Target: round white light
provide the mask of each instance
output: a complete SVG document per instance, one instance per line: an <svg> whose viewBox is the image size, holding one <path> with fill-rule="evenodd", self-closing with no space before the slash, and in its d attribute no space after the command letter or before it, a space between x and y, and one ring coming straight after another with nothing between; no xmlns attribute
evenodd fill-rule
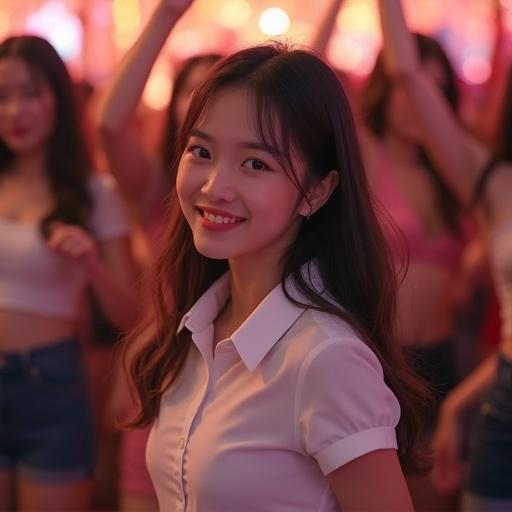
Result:
<svg viewBox="0 0 512 512"><path fill-rule="evenodd" d="M264 34L271 36L277 36L286 33L290 27L290 19L287 13L283 9L276 7L265 9L261 15L259 21L259 27Z"/></svg>

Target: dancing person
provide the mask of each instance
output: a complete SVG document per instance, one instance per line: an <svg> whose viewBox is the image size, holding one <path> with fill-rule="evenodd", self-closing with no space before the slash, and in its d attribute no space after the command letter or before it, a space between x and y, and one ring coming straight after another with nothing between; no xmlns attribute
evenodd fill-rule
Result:
<svg viewBox="0 0 512 512"><path fill-rule="evenodd" d="M116 193L113 180L91 174L89 156L81 133L79 113L75 107L72 81L61 58L48 42L36 36L9 37L0 44L0 387L0 509L11 509L15 501L21 510L84 510L89 499L93 451L90 411L79 344L78 320L85 289L90 288L110 321L122 330L128 328L136 315L137 307L133 291L133 269L127 225L122 204Z"/></svg>
<svg viewBox="0 0 512 512"><path fill-rule="evenodd" d="M116 178L125 197L135 206L150 258L155 253L164 225L164 200L174 183L169 171L171 163L171 152L180 126L184 118L192 94L208 70L221 57L213 53L194 56L183 62L175 77L172 96L166 114L159 155L148 155L140 143L140 139L129 127L152 68L166 41L178 21L192 4L192 0L160 0L142 33L126 55L101 99L96 119L96 126L101 135L102 145L110 170ZM155 510L157 506L155 493L145 465L145 449L149 429L123 432L120 456L119 499L120 509L126 511ZM117 380L111 401L112 417L120 417L129 405L125 382L120 374Z"/></svg>
<svg viewBox="0 0 512 512"><path fill-rule="evenodd" d="M194 0L160 0L146 26L137 40L127 53L115 75L102 97L96 118L97 128L101 134L103 148L111 171L116 177L123 192L128 199L136 204L143 225L151 231L155 222L159 226L162 215L162 204L172 184L169 172L171 150L178 131L187 110L193 92L209 69L221 57L216 54L205 54L192 57L184 62L175 77L172 96L167 110L160 154L155 156L148 155L142 147L139 139L132 131L129 125L155 62L173 28L192 4Z"/></svg>
<svg viewBox="0 0 512 512"><path fill-rule="evenodd" d="M510 279L512 263L512 206L509 198L512 185L512 155L510 151L509 135L512 116L512 79L508 84L499 143L494 153L467 135L428 76L424 73L405 21L399 0L380 0L380 9L385 39L388 68L395 81L399 83L414 111L425 145L441 176L463 203L473 209L485 232L494 281L500 304L501 326L501 340L498 353L489 357L448 396L441 409L440 421L435 438L436 454L435 478L439 487L446 489L458 486L463 478L461 459L461 421L467 411L483 399L470 457L469 472L464 501L464 510L512 510L512 491L509 483L512 473L512 385L512 284Z"/></svg>
<svg viewBox="0 0 512 512"><path fill-rule="evenodd" d="M148 465L162 510L218 511L287 510L412 510L402 471L421 471L427 463L417 443L425 390L409 368L392 334L396 286L394 270L368 191L349 104L334 72L321 60L305 50L293 50L277 43L241 50L217 64L194 95L177 144L172 169L178 177L170 198L171 217L164 247L156 266L156 317L148 324L141 324L126 341L126 350L137 350L129 368L141 407L131 426L152 425L147 451Z"/></svg>
<svg viewBox="0 0 512 512"><path fill-rule="evenodd" d="M357 101L360 122L358 126L368 177L373 193L392 217L393 227L384 219L383 226L391 246L396 268L404 267L404 262L408 261L407 270L399 286L397 320L397 338L407 349L421 374L432 386L438 404L442 401L447 392L454 387L458 379L453 343L458 296L453 292L460 288L461 272L461 260L466 240L456 199L435 173L432 163L425 156L419 135L411 118L412 113L386 69L381 52ZM445 96L451 108L456 111L459 99L454 71L441 46L433 38L417 35L415 42L419 50L423 67ZM339 0L332 0L328 12L314 39L316 49L325 47L333 27L332 19L343 3ZM437 407L429 419L429 430L434 430Z"/></svg>

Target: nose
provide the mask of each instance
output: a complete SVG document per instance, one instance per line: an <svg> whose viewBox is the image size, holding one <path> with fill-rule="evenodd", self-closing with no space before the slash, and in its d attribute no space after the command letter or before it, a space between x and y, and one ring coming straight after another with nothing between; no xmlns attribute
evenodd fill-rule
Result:
<svg viewBox="0 0 512 512"><path fill-rule="evenodd" d="M223 201L232 202L236 197L236 190L235 177L233 171L227 163L219 162L216 165L211 167L206 179L201 188L201 192L211 201Z"/></svg>

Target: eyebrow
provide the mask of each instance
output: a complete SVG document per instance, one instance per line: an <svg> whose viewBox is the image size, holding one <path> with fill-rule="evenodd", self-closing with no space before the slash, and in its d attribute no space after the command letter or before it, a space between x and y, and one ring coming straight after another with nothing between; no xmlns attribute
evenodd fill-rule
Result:
<svg viewBox="0 0 512 512"><path fill-rule="evenodd" d="M243 141L236 144L243 148L258 150L266 152L272 155L282 155L282 151L275 147L261 142L247 141ZM194 136L205 140L209 142L214 142L215 138L203 131L195 128L190 131L190 136Z"/></svg>

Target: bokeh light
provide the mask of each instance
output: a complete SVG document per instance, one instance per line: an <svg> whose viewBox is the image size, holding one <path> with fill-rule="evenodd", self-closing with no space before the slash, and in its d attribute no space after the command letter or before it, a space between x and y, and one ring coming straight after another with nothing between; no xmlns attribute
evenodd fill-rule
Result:
<svg viewBox="0 0 512 512"><path fill-rule="evenodd" d="M265 34L271 36L277 36L285 34L289 29L291 24L290 19L286 11L278 7L275 7L264 10L259 19L259 26L261 31Z"/></svg>
<svg viewBox="0 0 512 512"><path fill-rule="evenodd" d="M112 6L112 17L115 30L114 39L119 48L128 48L133 42L136 36L141 20L141 16L139 0L114 0Z"/></svg>
<svg viewBox="0 0 512 512"><path fill-rule="evenodd" d="M466 56L462 63L462 74L464 79L468 82L475 85L481 84L489 79L491 72L491 65L487 57L479 54L474 54Z"/></svg>
<svg viewBox="0 0 512 512"><path fill-rule="evenodd" d="M83 28L80 20L63 2L57 1L50 1L45 3L37 10L28 16L26 23L26 30L30 33L36 34L47 39L55 48L65 62L75 58L82 52L83 34Z"/></svg>
<svg viewBox="0 0 512 512"><path fill-rule="evenodd" d="M223 27L235 29L242 27L249 21L252 11L250 4L245 0L226 0L221 5L219 13L219 22Z"/></svg>
<svg viewBox="0 0 512 512"><path fill-rule="evenodd" d="M148 107L154 110L162 110L166 108L169 102L170 96L171 96L173 83L169 75L168 70L163 67L154 70L150 76L143 93L143 101Z"/></svg>

